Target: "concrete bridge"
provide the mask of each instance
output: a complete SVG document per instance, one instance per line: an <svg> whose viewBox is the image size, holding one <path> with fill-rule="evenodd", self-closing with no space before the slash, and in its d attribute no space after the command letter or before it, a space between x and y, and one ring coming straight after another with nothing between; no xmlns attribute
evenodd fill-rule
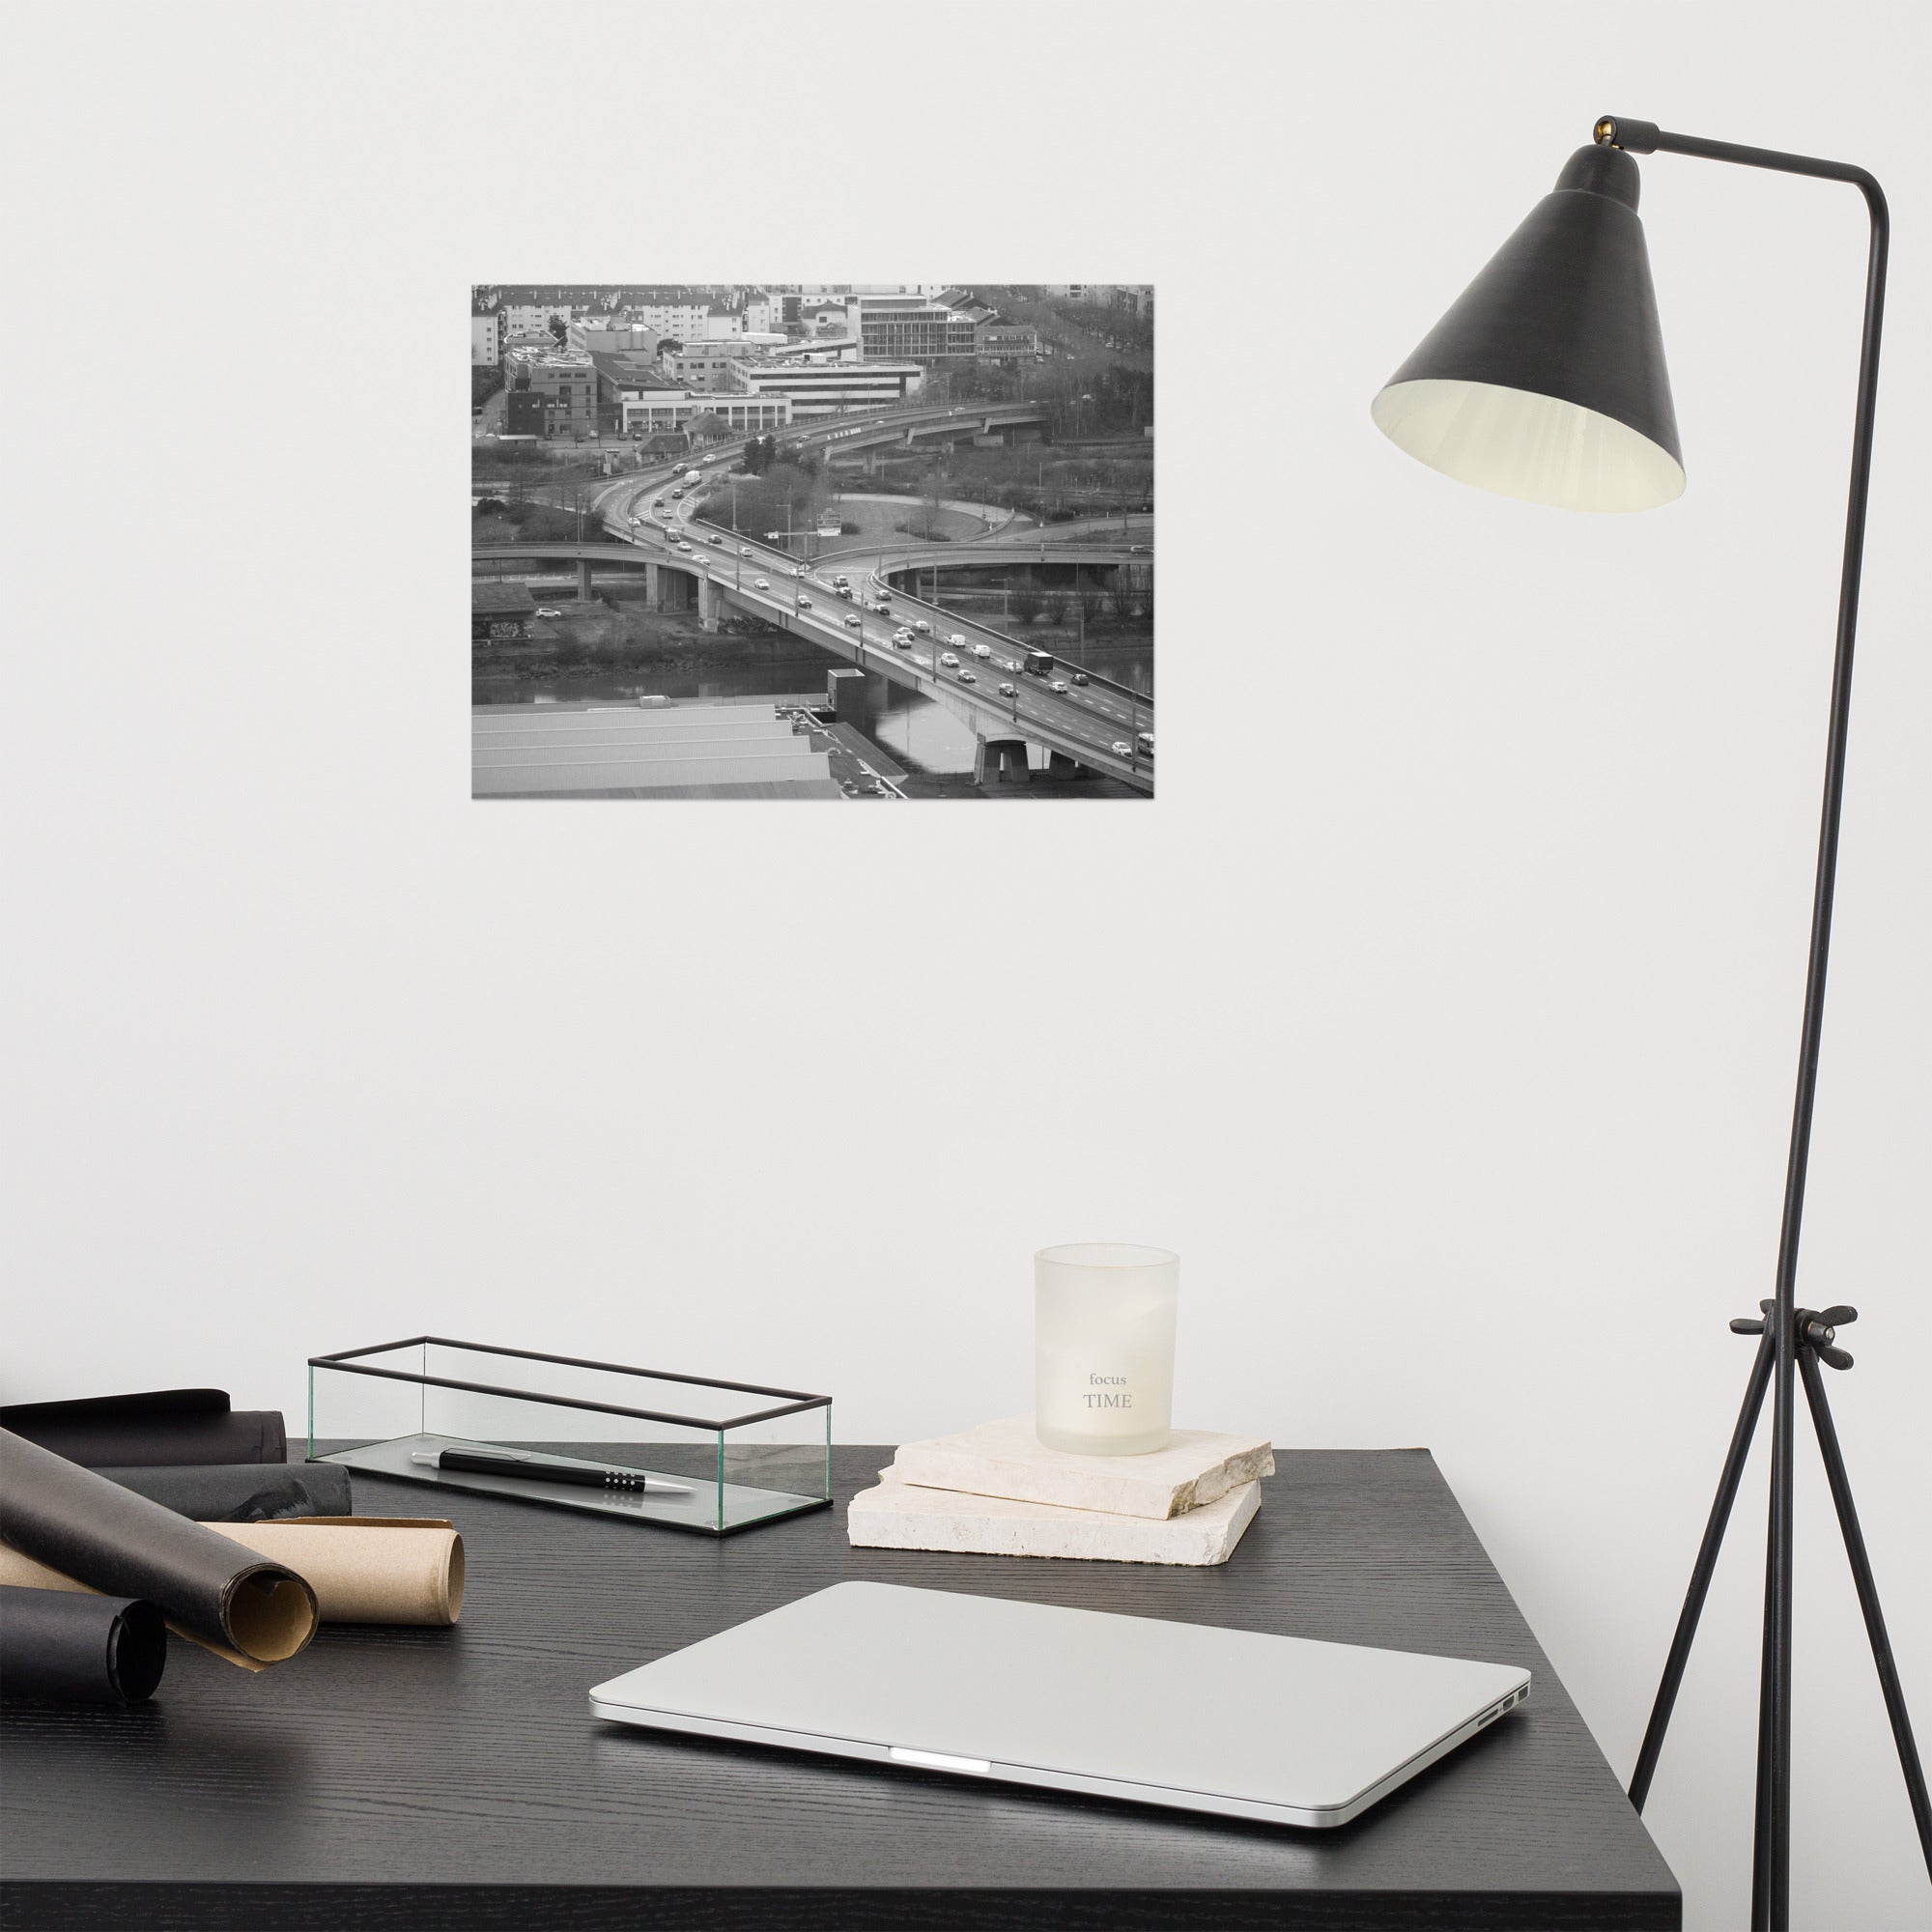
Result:
<svg viewBox="0 0 1932 1932"><path fill-rule="evenodd" d="M655 607L661 603L661 584L656 574L660 568L677 568L675 561L654 560L635 545L611 541L582 543L532 540L508 543L472 545L472 566L490 560L531 562L553 560L576 562L578 573L578 599L587 601L592 598L592 568L616 568L647 571L649 599Z"/></svg>
<svg viewBox="0 0 1932 1932"><path fill-rule="evenodd" d="M991 435L1001 430L1042 423L1048 419L1048 412L1042 406L1016 403L1008 405L964 405L952 418L906 424L904 445L911 448L919 440L955 440L962 435Z"/></svg>
<svg viewBox="0 0 1932 1932"><path fill-rule="evenodd" d="M1004 667L1023 661L1026 645L986 625L895 592L895 613L884 619L838 597L827 573L794 576L794 559L762 544L752 544L749 557L707 545L690 559L674 553L655 556L635 542L576 543L536 540L472 546L472 562L565 559L577 563L581 597L589 599L594 570L646 571L653 604L663 601L662 572L673 572L694 582L699 622L715 630L728 609L742 611L811 642L844 663L933 698L974 732L980 745L978 765L993 780L1025 779L1026 758L1014 756L1014 746L1041 745L1060 767L1089 769L1151 793L1151 764L1137 732L1153 730L1151 702L1123 698L1105 681L1083 692L1052 693L1045 681ZM917 618L926 620L933 632L909 652L891 647L891 631ZM944 649L952 648L976 679L970 685L937 662ZM982 661L972 654L982 643L992 655ZM1011 685L1015 696L1001 696L1000 684ZM760 592L753 582L762 575L770 587ZM940 639L957 637L964 645L949 646ZM802 594L813 609L796 608Z"/></svg>
<svg viewBox="0 0 1932 1932"><path fill-rule="evenodd" d="M1025 778L1025 764L1013 748L1041 745L1059 768L1091 770L1152 793L1151 760L1137 734L1152 731L1152 703L1096 677L1085 688L1053 694L1046 680L1001 668L1023 661L1027 646L995 629L894 592L896 610L928 622L934 634L912 651L894 651L889 642L900 615L883 619L837 598L829 578L843 558L822 557L798 576L790 554L740 535L730 551L704 544L690 558L669 549L666 533L653 523L632 532L626 522L637 497L658 490L688 468L699 469L709 480L743 448L738 440L614 480L595 497L607 541L526 540L471 547L473 561L575 561L581 599L590 598L596 569L644 570L652 601L662 607L665 570L691 581L700 624L715 630L728 605L809 640L843 662L933 698L973 730L980 746L978 776ZM1040 405L1008 404L868 412L810 423L788 439L826 451L904 438L912 429L962 436L1047 417ZM973 684L938 664L941 638L963 638L960 670L972 669ZM812 611L797 610L800 594L810 597ZM762 574L771 587L760 593L753 581ZM972 655L977 644L990 653L984 661ZM1000 696L1001 683L1011 685L1014 696Z"/></svg>
<svg viewBox="0 0 1932 1932"><path fill-rule="evenodd" d="M1118 546L1063 544L1047 547L1043 554L1035 547L1019 545L986 544L941 545L836 553L838 560L866 565L890 581L906 574L941 570L1009 570L1063 564L1107 568L1153 564L1153 553L1151 546L1136 554Z"/></svg>
<svg viewBox="0 0 1932 1932"><path fill-rule="evenodd" d="M1051 413L1043 405L1014 402L1004 404L971 404L943 409L914 407L896 411L858 412L846 417L810 419L793 426L793 440L807 439L834 459L845 452L892 442L908 449L922 440L952 440L1048 422Z"/></svg>

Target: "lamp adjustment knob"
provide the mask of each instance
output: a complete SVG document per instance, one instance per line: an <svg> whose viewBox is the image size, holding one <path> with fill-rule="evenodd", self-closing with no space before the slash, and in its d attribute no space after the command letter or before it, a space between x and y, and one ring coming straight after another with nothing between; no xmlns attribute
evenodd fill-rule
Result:
<svg viewBox="0 0 1932 1932"><path fill-rule="evenodd" d="M1606 115L1599 118L1593 129L1593 138L1600 145L1613 146L1632 154L1649 154L1655 152L1660 130L1656 124L1625 117Z"/></svg>

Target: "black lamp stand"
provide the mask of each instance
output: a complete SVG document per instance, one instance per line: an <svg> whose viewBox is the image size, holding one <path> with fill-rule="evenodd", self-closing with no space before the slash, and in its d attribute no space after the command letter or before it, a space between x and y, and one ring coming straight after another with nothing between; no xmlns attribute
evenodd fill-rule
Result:
<svg viewBox="0 0 1932 1932"><path fill-rule="evenodd" d="M1818 1364L1849 1369L1852 1359L1835 1346L1835 1328L1857 1318L1848 1306L1811 1312L1795 1306L1795 1281L1822 1026L1871 451L1889 237L1888 206L1876 179L1857 166L1662 131L1653 124L1606 116L1595 126L1596 142L1633 154L1672 153L1849 184L1861 189L1870 215L1870 243L1820 835L1797 1087L1773 1300L1761 1303L1762 1319L1732 1322L1733 1330L1761 1335L1756 1359L1631 1786L1630 1799L1642 1809L1765 1395L1773 1392L1773 1439L1754 1846L1752 1932L1788 1932L1791 1820L1791 1707L1793 1586L1793 1467L1796 1382L1803 1380L1871 1643L1928 1871L1932 1871L1932 1810Z"/></svg>

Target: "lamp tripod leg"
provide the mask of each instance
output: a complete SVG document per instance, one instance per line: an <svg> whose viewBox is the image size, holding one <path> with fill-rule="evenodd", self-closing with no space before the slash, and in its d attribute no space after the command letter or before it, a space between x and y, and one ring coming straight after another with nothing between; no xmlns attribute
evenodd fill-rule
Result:
<svg viewBox="0 0 1932 1932"><path fill-rule="evenodd" d="M1746 1463L1774 1366L1775 1341L1767 1323L1760 1344L1662 1678L1629 1789L1630 1802L1640 1812L1645 1804Z"/></svg>
<svg viewBox="0 0 1932 1932"><path fill-rule="evenodd" d="M1925 1776L1919 1759L1837 1436L1815 1355L1809 1348L1799 1350L1798 1363L1847 1551L1928 1873L1932 1876L1932 1810Z"/></svg>
<svg viewBox="0 0 1932 1932"><path fill-rule="evenodd" d="M1774 1634L1778 1591L1779 1498L1774 1466L1767 1538L1765 1603L1762 1645L1754 1813L1752 1899L1749 1924L1752 1932L1774 1932L1772 1898L1773 1884L1775 1713L1776 1648ZM1766 1325L1768 1336L1773 1325L1768 1319Z"/></svg>
<svg viewBox="0 0 1932 1932"><path fill-rule="evenodd" d="M1795 1391L1799 1322L1786 1282L1766 1322L1778 1336L1772 1395L1771 1517L1767 1559L1767 1608L1764 1638L1763 1720L1760 1733L1763 1775L1757 1831L1764 1843L1765 1932L1790 1932L1789 1889L1791 1832L1791 1706L1793 1668Z"/></svg>

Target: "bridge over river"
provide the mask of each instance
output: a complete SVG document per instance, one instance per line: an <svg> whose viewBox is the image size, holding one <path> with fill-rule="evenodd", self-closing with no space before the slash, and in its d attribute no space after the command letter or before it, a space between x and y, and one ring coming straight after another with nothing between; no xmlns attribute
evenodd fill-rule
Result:
<svg viewBox="0 0 1932 1932"><path fill-rule="evenodd" d="M608 540L578 543L538 540L473 546L472 561L566 559L578 565L580 597L589 598L595 569L644 570L655 604L662 600L662 572L675 572L693 583L700 623L715 630L726 609L736 609L820 646L830 657L932 698L975 732L986 772L1026 771L1026 746L1041 745L1053 757L1152 792L1151 757L1138 735L1154 731L1151 702L1098 676L1062 689L1018 669L1028 646L999 630L891 588L891 615L838 598L832 579L840 571L854 576L853 553L802 564L781 548L742 534L715 542L685 520L629 522L639 497L658 495L686 465L621 478L596 498ZM1035 405L883 412L814 427L803 440L820 443L900 437L911 431L961 434L1042 414ZM922 563L937 551L942 564L1006 561L1007 546L911 546ZM872 548L881 567L859 566L878 589L898 568L895 547ZM930 628L909 650L893 646L894 631L922 621ZM1087 547L1048 543L1052 561L1076 561ZM691 465L705 470L736 458L735 443ZM1094 562L1120 564L1121 548L1091 545ZM938 661L948 649L960 660L956 669Z"/></svg>

